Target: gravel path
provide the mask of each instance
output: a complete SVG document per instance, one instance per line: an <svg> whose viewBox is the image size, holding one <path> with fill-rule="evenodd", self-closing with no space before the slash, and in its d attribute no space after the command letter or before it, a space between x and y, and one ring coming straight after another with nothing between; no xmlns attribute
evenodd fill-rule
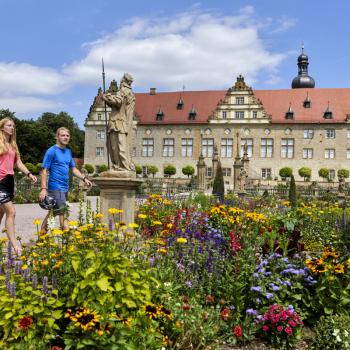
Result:
<svg viewBox="0 0 350 350"><path fill-rule="evenodd" d="M36 227L33 223L34 219L38 219L43 220L47 212L40 208L38 204L15 204L16 212L16 236L20 236L23 242L28 242L36 237ZM78 217L79 203L71 203L72 207L70 209L70 220L76 220ZM88 197L91 202L92 211L96 209L96 197ZM4 218L1 224L1 231L4 227ZM6 233L1 233L1 237L6 237ZM83 214L85 214L85 207L83 207ZM56 221L58 228L58 217Z"/></svg>

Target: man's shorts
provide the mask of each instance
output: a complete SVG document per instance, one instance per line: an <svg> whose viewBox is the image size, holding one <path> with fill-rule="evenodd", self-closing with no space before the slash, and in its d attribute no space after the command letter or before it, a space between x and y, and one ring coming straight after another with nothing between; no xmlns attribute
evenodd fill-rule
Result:
<svg viewBox="0 0 350 350"><path fill-rule="evenodd" d="M12 175L6 175L0 182L0 205L9 202L13 199L14 195L14 176Z"/></svg>
<svg viewBox="0 0 350 350"><path fill-rule="evenodd" d="M55 207L54 205L53 211L54 215L63 214L67 208L67 204L68 192L65 192L57 190L48 190L48 195L54 198L56 202Z"/></svg>

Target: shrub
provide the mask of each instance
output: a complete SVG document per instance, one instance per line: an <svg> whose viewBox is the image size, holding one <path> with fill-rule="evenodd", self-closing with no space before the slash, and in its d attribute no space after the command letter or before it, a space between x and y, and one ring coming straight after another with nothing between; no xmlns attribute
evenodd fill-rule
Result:
<svg viewBox="0 0 350 350"><path fill-rule="evenodd" d="M168 177L172 177L171 176L176 174L176 167L172 165L167 165L166 167L165 165L163 172L164 172L164 176Z"/></svg>
<svg viewBox="0 0 350 350"><path fill-rule="evenodd" d="M321 178L326 179L328 179L329 175L329 169L325 168L320 168L318 172L318 174Z"/></svg>
<svg viewBox="0 0 350 350"><path fill-rule="evenodd" d="M222 169L221 164L219 161L216 173L214 180L212 193L220 198L220 201L222 201L224 197L225 190L224 185L224 181Z"/></svg>
<svg viewBox="0 0 350 350"><path fill-rule="evenodd" d="M183 174L188 176L188 177L193 175L195 172L195 170L193 166L189 165L186 166L182 168L182 172Z"/></svg>
<svg viewBox="0 0 350 350"><path fill-rule="evenodd" d="M281 177L282 178L287 178L291 177L293 172L292 168L288 167L284 167L279 170L279 174Z"/></svg>
<svg viewBox="0 0 350 350"><path fill-rule="evenodd" d="M25 162L25 165L30 172L34 174L38 174L38 171L36 165L35 165L31 163L27 162L26 164Z"/></svg>
<svg viewBox="0 0 350 350"><path fill-rule="evenodd" d="M350 316L346 315L334 315L326 317L322 316L317 323L315 328L316 334L314 342L311 344L310 349L315 350L322 349L326 349L330 350L334 349L341 350L350 349L350 333L348 327L350 320Z"/></svg>
<svg viewBox="0 0 350 350"><path fill-rule="evenodd" d="M95 169L94 170L94 166L90 164L84 164L83 168L89 173L87 174L93 174Z"/></svg>
<svg viewBox="0 0 350 350"><path fill-rule="evenodd" d="M136 173L137 175L141 175L142 173L142 167L140 165L136 165L135 168Z"/></svg>
<svg viewBox="0 0 350 350"><path fill-rule="evenodd" d="M301 167L303 168L300 168L298 172L300 177L303 177L305 181L310 179L311 178L311 174L312 172L310 168L306 167Z"/></svg>
<svg viewBox="0 0 350 350"><path fill-rule="evenodd" d="M108 170L108 166L104 164L96 166L97 170L98 168L98 173L101 173Z"/></svg>
<svg viewBox="0 0 350 350"><path fill-rule="evenodd" d="M294 209L297 205L296 187L294 176L292 174L291 178L289 190L289 200L291 204L291 205Z"/></svg>
<svg viewBox="0 0 350 350"><path fill-rule="evenodd" d="M153 179L155 175L159 170L158 167L153 165L151 165L147 167L147 169L148 173L152 175Z"/></svg>
<svg viewBox="0 0 350 350"><path fill-rule="evenodd" d="M339 178L349 178L349 175L350 173L348 169L339 169L337 172L338 179Z"/></svg>

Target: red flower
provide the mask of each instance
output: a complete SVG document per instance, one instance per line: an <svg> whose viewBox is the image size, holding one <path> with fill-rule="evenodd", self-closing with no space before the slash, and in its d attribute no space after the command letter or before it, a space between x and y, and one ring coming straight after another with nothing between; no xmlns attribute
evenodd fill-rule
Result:
<svg viewBox="0 0 350 350"><path fill-rule="evenodd" d="M211 304L215 301L215 300L214 296L210 295L209 294L206 298L206 303Z"/></svg>
<svg viewBox="0 0 350 350"><path fill-rule="evenodd" d="M233 328L232 330L236 338L239 338L243 336L243 331L241 326L239 325L238 325L234 327Z"/></svg>
<svg viewBox="0 0 350 350"><path fill-rule="evenodd" d="M292 328L288 327L287 328L286 326L285 331L288 335L291 335L293 331L292 332Z"/></svg>
<svg viewBox="0 0 350 350"><path fill-rule="evenodd" d="M30 316L24 316L18 321L18 325L20 329L21 330L25 330L29 328L32 325L33 321L32 317Z"/></svg>
<svg viewBox="0 0 350 350"><path fill-rule="evenodd" d="M283 330L283 326L281 325L277 327L277 332L282 332Z"/></svg>
<svg viewBox="0 0 350 350"><path fill-rule="evenodd" d="M230 313L229 309L225 308L221 311L220 315L221 319L225 321L227 321L228 317L229 317L229 313Z"/></svg>
<svg viewBox="0 0 350 350"><path fill-rule="evenodd" d="M59 346L53 346L52 345L51 350L63 350L63 348Z"/></svg>
<svg viewBox="0 0 350 350"><path fill-rule="evenodd" d="M182 309L186 311L193 309L192 308L192 306L188 304L185 304L181 306Z"/></svg>
<svg viewBox="0 0 350 350"><path fill-rule="evenodd" d="M265 324L262 328L264 332L265 330L265 332L269 330L269 327L266 325Z"/></svg>

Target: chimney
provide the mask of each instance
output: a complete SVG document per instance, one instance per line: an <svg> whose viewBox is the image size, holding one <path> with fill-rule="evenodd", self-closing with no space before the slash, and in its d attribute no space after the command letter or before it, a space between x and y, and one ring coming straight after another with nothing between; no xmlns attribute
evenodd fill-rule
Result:
<svg viewBox="0 0 350 350"><path fill-rule="evenodd" d="M151 95L155 95L156 93L156 88L150 88L150 90L149 94Z"/></svg>

